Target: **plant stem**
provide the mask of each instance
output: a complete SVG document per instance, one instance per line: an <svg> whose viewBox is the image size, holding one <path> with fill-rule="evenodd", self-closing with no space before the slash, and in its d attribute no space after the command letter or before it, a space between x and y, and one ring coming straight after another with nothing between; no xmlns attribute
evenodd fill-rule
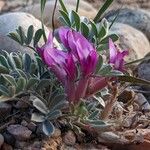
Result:
<svg viewBox="0 0 150 150"><path fill-rule="evenodd" d="M52 24L53 36L54 37L55 24L55 19L54 21L55 14L57 3L58 0L55 0L55 3L52 16Z"/></svg>
<svg viewBox="0 0 150 150"><path fill-rule="evenodd" d="M101 114L101 117L99 117L103 120L107 120L112 111L114 103L115 103L117 99L118 91L117 87L112 87L112 95L108 101L104 109Z"/></svg>
<svg viewBox="0 0 150 150"><path fill-rule="evenodd" d="M76 8L76 12L78 12L79 4L80 0L77 0Z"/></svg>

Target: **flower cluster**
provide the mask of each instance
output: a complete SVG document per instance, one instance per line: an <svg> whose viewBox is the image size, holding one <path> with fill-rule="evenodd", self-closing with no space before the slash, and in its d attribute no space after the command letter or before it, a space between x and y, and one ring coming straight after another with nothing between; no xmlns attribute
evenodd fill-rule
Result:
<svg viewBox="0 0 150 150"><path fill-rule="evenodd" d="M95 77L93 76L98 62L98 56L99 56L94 45L87 40L81 33L77 32L72 29L63 27L62 27L58 30L60 40L62 45L63 45L64 50L60 50L60 48L56 48L55 44L54 44L52 35L50 34L49 39L48 37L47 43L40 48L37 48L37 50L45 64L53 71L59 80L64 86L66 94L67 94L68 100L71 103L77 103L80 99L92 94L96 92L106 86L107 86L107 78L103 77ZM114 69L123 70L123 60L124 56L128 53L126 51L120 52L116 49L111 39L109 40L110 52L110 63L114 65Z"/></svg>

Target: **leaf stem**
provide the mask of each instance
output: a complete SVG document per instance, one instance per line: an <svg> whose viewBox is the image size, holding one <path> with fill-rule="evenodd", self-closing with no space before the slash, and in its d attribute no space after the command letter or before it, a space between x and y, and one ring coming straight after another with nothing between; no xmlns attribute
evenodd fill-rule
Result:
<svg viewBox="0 0 150 150"><path fill-rule="evenodd" d="M52 28L53 32L52 33L54 38L55 23L55 20L54 20L56 8L58 0L55 0L55 2L52 16Z"/></svg>
<svg viewBox="0 0 150 150"><path fill-rule="evenodd" d="M76 8L76 12L78 12L78 11L80 0L77 0Z"/></svg>

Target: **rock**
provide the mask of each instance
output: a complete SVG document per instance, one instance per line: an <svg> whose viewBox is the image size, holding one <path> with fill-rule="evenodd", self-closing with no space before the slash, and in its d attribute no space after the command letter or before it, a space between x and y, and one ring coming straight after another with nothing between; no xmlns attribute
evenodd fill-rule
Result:
<svg viewBox="0 0 150 150"><path fill-rule="evenodd" d="M14 136L7 132L4 132L3 134L5 142L9 144L10 145L14 146L16 139L15 140Z"/></svg>
<svg viewBox="0 0 150 150"><path fill-rule="evenodd" d="M52 138L56 138L61 136L61 130L57 128L56 128L53 135L52 134Z"/></svg>
<svg viewBox="0 0 150 150"><path fill-rule="evenodd" d="M59 149L60 145L62 145L62 138L60 137L56 138L52 138L50 137L48 138L43 140L42 143L42 148L45 148L46 150L50 149L51 150L55 150Z"/></svg>
<svg viewBox="0 0 150 150"><path fill-rule="evenodd" d="M27 125L28 129L29 129L33 132L35 132L37 127L37 125L35 123L31 122Z"/></svg>
<svg viewBox="0 0 150 150"><path fill-rule="evenodd" d="M138 77L146 80L150 81L150 58L148 59L144 61L140 64L138 65L137 69L138 73ZM144 97L145 95L150 104L150 86L143 85L142 88L146 93L145 92ZM144 58L146 59L146 57L150 57L150 53Z"/></svg>
<svg viewBox="0 0 150 150"><path fill-rule="evenodd" d="M143 142L139 144L140 143L137 144L133 144L125 147L129 150L149 150L150 145L150 141L148 140L144 140Z"/></svg>
<svg viewBox="0 0 150 150"><path fill-rule="evenodd" d="M143 111L146 112L150 112L150 105L144 95L140 93L137 93L134 100L135 100L136 104L137 102L138 104Z"/></svg>
<svg viewBox="0 0 150 150"><path fill-rule="evenodd" d="M3 118L4 116L4 118L9 115L11 114L12 106L11 105L4 102L0 102L0 114L1 114L0 118Z"/></svg>
<svg viewBox="0 0 150 150"><path fill-rule="evenodd" d="M63 138L63 140L66 145L71 146L75 145L76 141L76 138L74 132L70 130L69 132L68 130L67 134L66 132Z"/></svg>
<svg viewBox="0 0 150 150"><path fill-rule="evenodd" d="M114 23L114 24L111 29L110 32L118 34L119 36L118 44L121 49L127 50L129 51L129 55L126 58L126 59L128 62L131 61L142 58L149 52L150 48L150 44L148 40L144 34L140 31L139 31L132 27L126 24L120 23Z"/></svg>
<svg viewBox="0 0 150 150"><path fill-rule="evenodd" d="M13 147L10 145L6 143L4 143L2 147L2 150L13 150Z"/></svg>
<svg viewBox="0 0 150 150"><path fill-rule="evenodd" d="M100 133L100 134L98 138L98 142L103 143L111 143L120 144L124 144L128 143L128 140L123 137L120 136L112 132L104 132Z"/></svg>
<svg viewBox="0 0 150 150"><path fill-rule="evenodd" d="M19 45L18 43L11 39L7 36L10 32L15 32L15 31L20 25L24 30L26 34L27 32L27 30L30 25L33 25L34 27L34 31L37 31L40 27L41 29L41 22L31 15L27 13L19 12L15 12L17 13L7 13L3 15L0 16L0 52L3 48L3 50L7 50L9 52L16 51L14 52L19 51L23 53L27 52L28 53L31 55L33 55L33 50L27 48ZM45 29L45 30L48 35L49 30L46 26ZM43 44L43 40L41 38L41 42L40 40L39 45L41 45Z"/></svg>
<svg viewBox="0 0 150 150"><path fill-rule="evenodd" d="M27 127L28 123L26 120L22 120L21 123L21 125Z"/></svg>
<svg viewBox="0 0 150 150"><path fill-rule="evenodd" d="M81 16L85 16L89 18L94 18L97 12L96 9L95 9L88 3L84 1L80 1L79 13ZM47 2L45 8L43 16L44 24L48 26L48 27L52 27L52 11L54 7L54 4L55 0L51 0ZM40 4L36 4L22 9L19 11L22 11L27 12L31 14L37 18L40 19L41 14L40 9ZM74 0L67 0L63 1L68 3L65 3L66 7L70 10L74 10L76 5L76 1ZM59 12L58 10L60 9L60 5L59 4L56 10L55 17L55 24L56 26L60 26L59 19L58 20L59 16ZM50 12L51 9L51 14Z"/></svg>
<svg viewBox="0 0 150 150"><path fill-rule="evenodd" d="M26 102L20 100L16 103L15 108L20 109L24 109L29 107L29 104Z"/></svg>
<svg viewBox="0 0 150 150"><path fill-rule="evenodd" d="M15 144L15 148L20 149L22 149L29 146L29 142L19 141L17 140Z"/></svg>
<svg viewBox="0 0 150 150"><path fill-rule="evenodd" d="M41 149L41 145L42 145L41 141L34 141L33 145L32 143L32 148L37 148Z"/></svg>
<svg viewBox="0 0 150 150"><path fill-rule="evenodd" d="M1 148L4 142L4 138L2 134L0 134L0 148Z"/></svg>
<svg viewBox="0 0 150 150"><path fill-rule="evenodd" d="M28 128L18 124L14 124L16 125L12 125L8 126L7 131L14 136L16 140L22 141L29 140L32 133L32 131L28 129Z"/></svg>
<svg viewBox="0 0 150 150"><path fill-rule="evenodd" d="M142 31L148 38L150 41L150 11L145 10L141 9L123 8L125 9L121 9L119 12L118 18L115 20L118 22L128 24L137 29ZM110 21L112 21L116 15L118 11L118 10L115 9L111 11L107 14L104 16Z"/></svg>
<svg viewBox="0 0 150 150"><path fill-rule="evenodd" d="M150 81L150 58L149 61L141 63L142 64L138 65L138 76L143 79Z"/></svg>

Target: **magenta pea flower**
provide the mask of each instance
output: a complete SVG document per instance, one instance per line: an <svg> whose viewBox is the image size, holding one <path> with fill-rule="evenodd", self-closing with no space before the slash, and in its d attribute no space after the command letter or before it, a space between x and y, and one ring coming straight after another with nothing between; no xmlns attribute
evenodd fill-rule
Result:
<svg viewBox="0 0 150 150"><path fill-rule="evenodd" d="M37 50L39 54L44 62L48 67L50 69L51 69L61 83L64 85L66 94L67 94L68 98L70 101L74 101L75 97L75 92L74 94L75 87L74 82L76 78L77 72L76 65L72 55L71 54L60 50L54 47L53 38L51 33L48 39L48 40L45 45L44 45L40 48L37 47Z"/></svg>
<svg viewBox="0 0 150 150"><path fill-rule="evenodd" d="M124 50L121 52L116 48L114 43L113 43L112 39L109 39L109 43L110 57L109 63L112 64L113 64L114 68L115 69L121 71L125 70L124 69L124 58L127 54L128 56L128 51Z"/></svg>
<svg viewBox="0 0 150 150"><path fill-rule="evenodd" d="M80 67L82 74L84 77L89 75L93 73L96 67L96 66L98 59L98 55L94 46L82 35L78 32L75 31L67 28L61 28L59 31L59 35L61 40L64 45L68 50L69 51L73 54L80 64Z"/></svg>
<svg viewBox="0 0 150 150"><path fill-rule="evenodd" d="M80 33L68 28L60 28L59 31L59 36L61 43L66 48L65 51L60 50L54 45L52 35L49 36L47 43L40 48L37 48L37 50L45 64L53 71L62 84L63 84L69 101L74 103L79 101L80 99L85 97L87 87L90 76L90 75L94 73L98 59L98 55L93 45L84 37ZM77 71L79 69L80 74L78 80L77 76Z"/></svg>

